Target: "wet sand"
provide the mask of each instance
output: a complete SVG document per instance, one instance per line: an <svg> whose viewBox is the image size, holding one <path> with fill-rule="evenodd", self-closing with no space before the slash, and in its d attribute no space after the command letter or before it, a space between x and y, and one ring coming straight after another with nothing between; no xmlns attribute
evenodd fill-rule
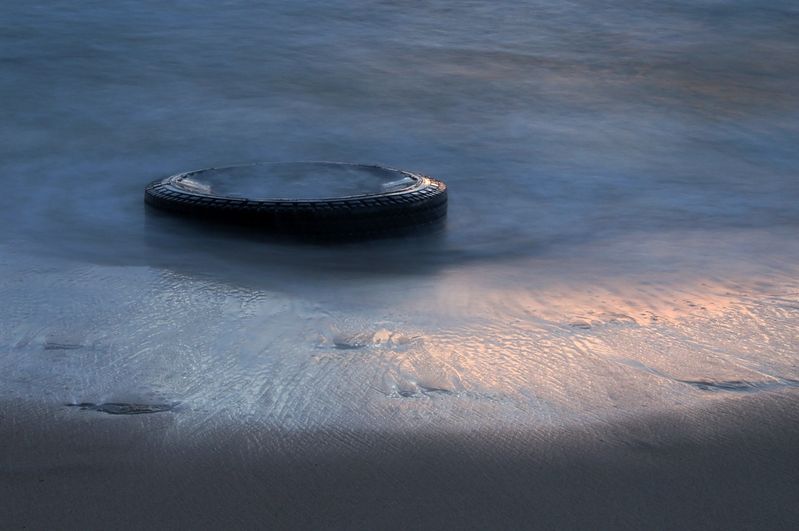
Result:
<svg viewBox="0 0 799 531"><path fill-rule="evenodd" d="M197 435L180 429L180 410L143 415L110 415L90 410L20 402L2 404L0 502L4 529L193 529L208 528L269 529L511 529L790 529L799 517L799 391L792 390L726 399L704 408L687 408L574 427L492 431L491 426L472 430L428 429L396 431L341 430L285 432L242 421Z"/></svg>

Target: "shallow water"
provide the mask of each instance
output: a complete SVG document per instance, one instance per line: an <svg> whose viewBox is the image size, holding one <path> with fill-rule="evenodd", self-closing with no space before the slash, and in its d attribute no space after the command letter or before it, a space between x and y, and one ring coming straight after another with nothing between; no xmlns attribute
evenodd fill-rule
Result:
<svg viewBox="0 0 799 531"><path fill-rule="evenodd" d="M626 2L303 2L159 3L87 2L8 6L0 34L0 126L3 193L0 199L0 395L53 403L177 404L172 413L196 431L207 422L253 418L298 430L327 425L537 424L672 408L748 393L796 388L799 311L799 151L799 9L791 2L710 1ZM331 160L379 164L429 174L449 183L450 205L446 230L405 239L326 246L276 242L229 230L195 225L145 209L141 194L147 181L181 171L252 161Z"/></svg>

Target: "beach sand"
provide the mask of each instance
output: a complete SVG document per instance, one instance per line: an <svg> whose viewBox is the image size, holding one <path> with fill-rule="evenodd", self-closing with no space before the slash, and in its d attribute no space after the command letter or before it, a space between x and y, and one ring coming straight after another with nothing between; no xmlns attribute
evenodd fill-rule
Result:
<svg viewBox="0 0 799 531"><path fill-rule="evenodd" d="M3 403L0 431L0 507L4 529L443 529L792 529L799 517L799 392L791 390L725 399L703 408L687 408L575 427L494 431L491 427L464 431L429 428L415 431L275 431L255 422L219 427L201 434L181 432L175 420L181 411L128 416L32 403Z"/></svg>

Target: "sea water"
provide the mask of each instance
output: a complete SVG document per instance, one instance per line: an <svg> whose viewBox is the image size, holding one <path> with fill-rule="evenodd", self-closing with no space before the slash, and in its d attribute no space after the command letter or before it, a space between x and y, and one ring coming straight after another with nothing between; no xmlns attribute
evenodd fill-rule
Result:
<svg viewBox="0 0 799 531"><path fill-rule="evenodd" d="M65 404L141 404L174 417L187 434L242 419L288 429L548 425L696 406L745 394L778 392L799 386L799 90L799 9L795 2L734 0L664 1L276 1L87 1L8 4L0 31L0 224L0 398L57 410ZM192 169L267 161L323 160L378 164L432 175L449 183L449 216L445 229L407 238L331 245L291 243L193 223L151 211L143 204L143 187L153 179ZM110 408L96 407L73 414L102 414Z"/></svg>

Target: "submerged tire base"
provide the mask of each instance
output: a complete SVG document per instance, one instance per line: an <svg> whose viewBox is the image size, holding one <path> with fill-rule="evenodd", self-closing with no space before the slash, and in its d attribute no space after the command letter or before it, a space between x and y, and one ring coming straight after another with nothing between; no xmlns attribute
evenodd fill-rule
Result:
<svg viewBox="0 0 799 531"><path fill-rule="evenodd" d="M447 211L447 188L445 183L430 177L400 170L392 170L408 180L408 186L398 190L342 197L303 199L255 199L214 194L207 191L194 189L180 184L203 174L208 169L182 173L152 182L145 189L145 202L159 209L204 220L252 227L269 234L327 239L348 238L365 238L405 234L419 230L437 228L443 224ZM382 167L339 163L343 165L359 168L388 170Z"/></svg>

